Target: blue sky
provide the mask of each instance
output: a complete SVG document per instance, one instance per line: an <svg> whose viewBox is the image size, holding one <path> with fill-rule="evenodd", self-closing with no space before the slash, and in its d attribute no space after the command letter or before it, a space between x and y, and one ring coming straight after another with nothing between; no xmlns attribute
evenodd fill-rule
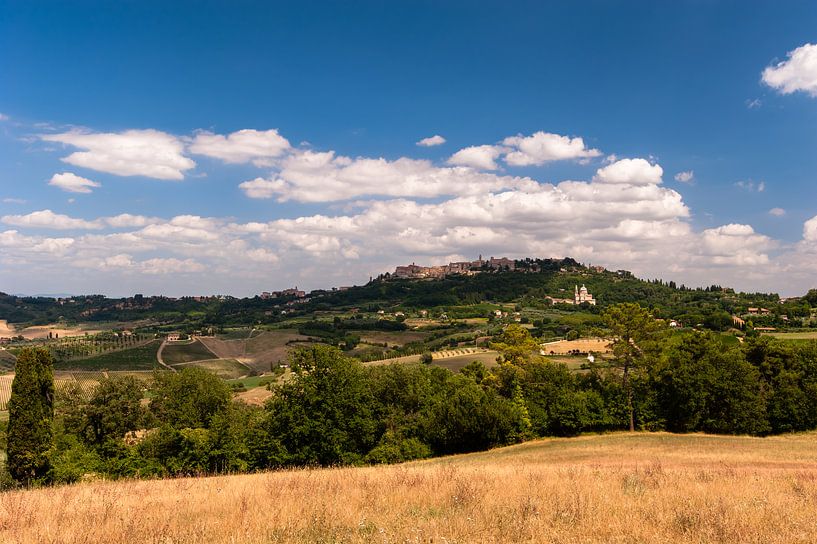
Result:
<svg viewBox="0 0 817 544"><path fill-rule="evenodd" d="M359 283L404 261L437 263L484 254L563 256L692 284L719 283L795 295L814 285L817 259L817 47L817 5L813 2L584 2L303 2L139 2L0 2L0 272L3 291L198 294L218 292L241 295L293 285L312 288ZM446 142L424 147L416 142L438 134Z"/></svg>

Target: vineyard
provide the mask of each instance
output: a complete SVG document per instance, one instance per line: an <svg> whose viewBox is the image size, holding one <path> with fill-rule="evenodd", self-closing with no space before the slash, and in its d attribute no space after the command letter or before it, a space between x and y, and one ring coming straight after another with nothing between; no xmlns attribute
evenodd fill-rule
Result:
<svg viewBox="0 0 817 544"><path fill-rule="evenodd" d="M55 372L54 381L55 390L58 396L68 394L76 394L84 400L88 400L102 379L126 375L133 376L147 383L153 380L153 372L145 371L110 372L95 371L59 372ZM0 411L5 411L11 395L11 389L14 374L0 375Z"/></svg>
<svg viewBox="0 0 817 544"><path fill-rule="evenodd" d="M143 345L153 340L154 336L150 334L128 334L112 332L104 332L99 334L80 337L70 337L52 340L48 342L47 347L57 361L70 361L86 359L101 355L125 350Z"/></svg>

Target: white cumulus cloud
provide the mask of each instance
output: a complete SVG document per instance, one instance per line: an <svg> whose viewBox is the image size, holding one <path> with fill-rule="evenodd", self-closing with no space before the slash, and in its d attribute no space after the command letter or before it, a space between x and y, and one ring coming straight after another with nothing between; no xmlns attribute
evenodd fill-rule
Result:
<svg viewBox="0 0 817 544"><path fill-rule="evenodd" d="M228 163L234 164L251 162L257 166L271 166L270 160L279 157L291 149L289 141L280 135L277 129L262 131L251 129L244 129L232 133L226 136L205 131L198 132L194 137L188 148L191 153L216 158Z"/></svg>
<svg viewBox="0 0 817 544"><path fill-rule="evenodd" d="M519 135L503 139L503 144L511 148L510 152L505 156L505 160L509 165L516 166L541 165L549 161L576 159L586 159L601 156L600 150L587 148L582 137L571 137L540 131L528 136Z"/></svg>
<svg viewBox="0 0 817 544"><path fill-rule="evenodd" d="M447 162L452 165L465 166L483 170L497 170L498 166L495 161L504 151L502 147L490 145L483 145L479 146L473 146L461 149L452 155Z"/></svg>
<svg viewBox="0 0 817 544"><path fill-rule="evenodd" d="M778 207L777 207L770 209L768 213L773 216L778 217L782 217L786 215L786 210L782 208Z"/></svg>
<svg viewBox="0 0 817 544"><path fill-rule="evenodd" d="M346 200L366 196L414 197L425 198L444 196L476 194L508 188L536 187L538 183L528 178L505 176L477 172L467 167L438 167L426 160L400 158L392 161L382 158L374 158L336 156L334 152L303 151L286 157L281 162L281 170L268 179L259 178L243 183L239 186L250 198L271 198L275 195L279 201L295 200L303 202L325 202Z"/></svg>
<svg viewBox="0 0 817 544"><path fill-rule="evenodd" d="M415 143L418 146L425 147L429 147L441 145L445 143L446 139L439 135L435 135L430 137L424 138Z"/></svg>
<svg viewBox="0 0 817 544"><path fill-rule="evenodd" d="M100 229L104 227L100 220L88 221L81 219L73 218L69 216L55 213L49 209L45 209L24 215L5 215L0 219L3 223L14 226L23 227L60 230L87 229Z"/></svg>
<svg viewBox="0 0 817 544"><path fill-rule="evenodd" d="M129 130L118 133L98 133L76 130L58 134L40 135L42 141L55 142L82 149L63 158L64 162L81 167L122 176L141 176L166 180L180 180L184 178L184 172L195 167L195 162L183 154L184 148L183 142L177 137L157 130Z"/></svg>
<svg viewBox="0 0 817 544"><path fill-rule="evenodd" d="M804 223L803 236L804 240L811 242L817 242L817 215L808 220Z"/></svg>
<svg viewBox="0 0 817 544"><path fill-rule="evenodd" d="M601 183L641 185L657 185L662 183L663 170L659 164L653 164L642 158L634 159L622 159L602 168L598 169L593 181Z"/></svg>
<svg viewBox="0 0 817 544"><path fill-rule="evenodd" d="M784 94L789 94L799 91L805 92L813 96L817 96L817 44L808 43L789 52L786 60L766 68L762 74L763 82Z"/></svg>
<svg viewBox="0 0 817 544"><path fill-rule="evenodd" d="M88 194L92 192L92 188L99 188L101 184L69 172L54 174L47 184L58 187L67 192Z"/></svg>

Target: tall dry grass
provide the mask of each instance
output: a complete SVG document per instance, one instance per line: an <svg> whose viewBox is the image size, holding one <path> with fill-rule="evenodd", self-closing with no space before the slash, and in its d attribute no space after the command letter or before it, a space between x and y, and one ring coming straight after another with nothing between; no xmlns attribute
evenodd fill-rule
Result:
<svg viewBox="0 0 817 544"><path fill-rule="evenodd" d="M540 441L486 453L388 467L287 471L253 475L160 481L97 482L58 488L0 494L0 543L182 543L363 542L393 543L514 542L630 542L814 543L817 536L817 434L760 439L693 436L618 434L605 436Z"/></svg>

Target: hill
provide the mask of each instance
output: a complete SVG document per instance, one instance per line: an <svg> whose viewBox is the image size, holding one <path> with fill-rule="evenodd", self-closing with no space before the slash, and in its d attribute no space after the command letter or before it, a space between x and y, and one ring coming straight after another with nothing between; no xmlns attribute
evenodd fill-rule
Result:
<svg viewBox="0 0 817 544"><path fill-rule="evenodd" d="M5 515L0 520L0 541L12 543L50 542L56 539L62 543L199 542L227 543L306 542L639 542L804 543L817 541L813 506L817 497L817 454L814 433L763 438L621 433L565 439L546 439L491 451L394 466L284 471L251 475L154 481L89 482L69 487L12 492L0 496Z"/></svg>

